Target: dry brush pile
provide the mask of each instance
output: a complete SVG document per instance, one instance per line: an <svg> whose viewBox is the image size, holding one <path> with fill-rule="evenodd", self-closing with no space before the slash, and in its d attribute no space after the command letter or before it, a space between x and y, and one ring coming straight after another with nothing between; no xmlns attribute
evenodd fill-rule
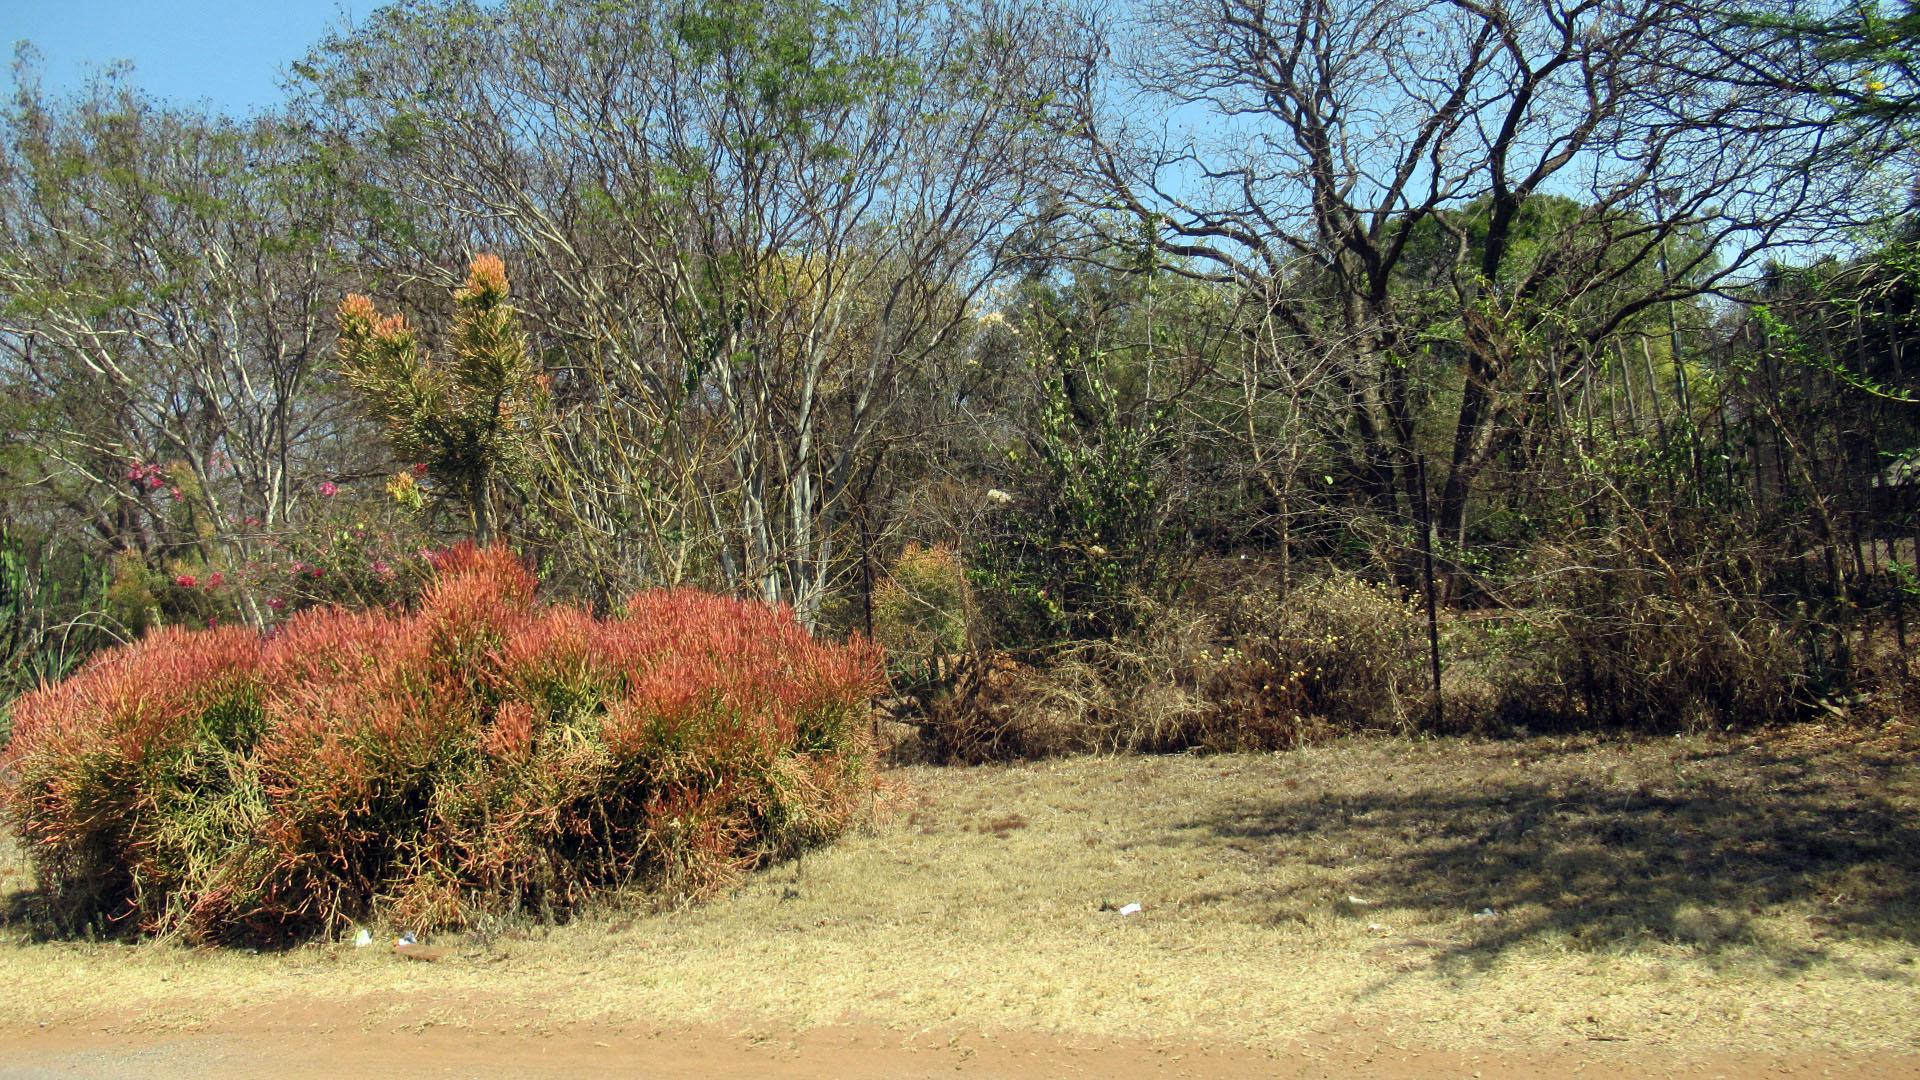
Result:
<svg viewBox="0 0 1920 1080"><path fill-rule="evenodd" d="M69 926L102 924L205 941L291 941L380 915L409 927L454 926L517 910L563 914L599 890L636 882L673 897L706 894L767 859L837 834L871 788L865 705L882 681L879 651L860 639L842 646L813 640L786 609L683 590L641 592L614 618L535 601L535 578L506 549L461 546L436 557L437 576L416 611L307 611L265 638L250 629L166 630L98 656L73 677L19 701L15 736L0 763L11 820L30 852L53 914Z"/></svg>
<svg viewBox="0 0 1920 1080"><path fill-rule="evenodd" d="M928 646L930 626L951 626L961 640L975 604L961 559L948 546L909 550L876 597L874 628L894 669L898 715L918 730L903 756L961 764L1077 753L1247 752L1292 748L1336 733L1370 729L1411 730L1424 706L1425 623L1417 604L1397 588L1335 572L1284 593L1249 580L1175 603L1158 604L1138 599L1137 630L1105 640L1071 641L1023 657L974 644Z"/></svg>

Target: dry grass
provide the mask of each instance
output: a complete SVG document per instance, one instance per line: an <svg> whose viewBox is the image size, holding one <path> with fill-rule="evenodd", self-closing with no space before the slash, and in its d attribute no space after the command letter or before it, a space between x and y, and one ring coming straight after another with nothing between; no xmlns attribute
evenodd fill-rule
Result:
<svg viewBox="0 0 1920 1080"><path fill-rule="evenodd" d="M364 1002L370 1019L489 1027L494 1005L546 1009L551 1018L818 1024L854 1017L904 1028L1030 1029L1276 1045L1297 1034L1354 1030L1426 1044L1542 1045L1600 1037L1684 1052L1915 1048L1920 1019L1920 773L1909 737L1865 740L1805 729L1733 739L1457 741L1356 739L1269 756L1082 758L1006 767L896 770L877 825L832 847L762 873L729 899L670 913L608 910L566 926L511 929L442 941L454 954L439 964L408 963L378 950L315 946L277 955L31 940L22 872L10 862L0 878L12 914L0 947L0 1022L114 1012L148 1024L192 1024L238 1004L283 996ZM1136 900L1146 909L1130 918L1106 909Z"/></svg>

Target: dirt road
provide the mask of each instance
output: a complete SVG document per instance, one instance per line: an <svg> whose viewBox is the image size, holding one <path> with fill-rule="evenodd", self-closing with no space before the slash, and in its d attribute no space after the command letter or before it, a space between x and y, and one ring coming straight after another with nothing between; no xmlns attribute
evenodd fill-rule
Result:
<svg viewBox="0 0 1920 1080"><path fill-rule="evenodd" d="M170 1029L148 1020L61 1022L28 1028L0 1025L0 1079L19 1080L49 1076L215 1080L241 1076L635 1076L642 1079L729 1076L895 1080L933 1076L996 1078L1262 1078L1500 1078L1504 1076L1814 1076L1844 1080L1920 1076L1920 1053L1819 1053L1815 1055L1690 1055L1639 1043L1573 1039L1554 1047L1437 1049L1370 1036L1358 1021L1341 1017L1331 1028L1270 1049L1022 1032L908 1031L855 1022L800 1030L743 1018L708 1026L652 1026L644 1023L549 1024L538 1012L495 1008L486 1001L436 1001L409 1018L405 1008L289 1002L226 1011L215 1019Z"/></svg>
<svg viewBox="0 0 1920 1080"><path fill-rule="evenodd" d="M609 1024L546 1025L537 1015L494 1009L476 1000L451 1009L442 1002L429 1021L371 1024L360 1009L289 1002L234 1011L184 1030L110 1021L0 1029L0 1078L84 1077L203 1080L282 1075L345 1077L835 1077L856 1080L925 1077L1275 1078L1554 1077L1578 1076L1920 1078L1920 1054L1720 1055L1690 1057L1626 1042L1574 1041L1546 1049L1431 1049L1369 1037L1364 1030L1315 1034L1270 1051L1176 1042L1055 1036L1028 1032L899 1031L859 1023L793 1030L743 1020L721 1025L673 1028Z"/></svg>

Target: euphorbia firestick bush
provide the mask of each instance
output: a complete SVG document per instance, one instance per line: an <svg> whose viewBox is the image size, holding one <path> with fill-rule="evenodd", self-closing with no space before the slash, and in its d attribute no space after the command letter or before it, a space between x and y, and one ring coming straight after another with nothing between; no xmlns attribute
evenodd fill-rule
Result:
<svg viewBox="0 0 1920 1080"><path fill-rule="evenodd" d="M535 579L506 549L463 546L436 557L437 575L416 612L311 610L264 639L244 628L163 631L97 657L76 675L19 700L14 739L0 760L8 807L58 914L77 925L92 920L212 941L298 939L380 915L407 927L445 927L519 909L562 914L598 890L634 882L677 896L710 893L766 859L836 835L871 788L871 752L862 715L882 679L879 651L861 639L844 645L815 641L786 609L687 590L643 592L612 618L534 600Z"/></svg>

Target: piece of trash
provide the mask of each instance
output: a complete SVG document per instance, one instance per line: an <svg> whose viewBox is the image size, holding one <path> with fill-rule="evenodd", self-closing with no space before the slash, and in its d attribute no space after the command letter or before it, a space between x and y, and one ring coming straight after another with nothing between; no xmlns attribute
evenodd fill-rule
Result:
<svg viewBox="0 0 1920 1080"><path fill-rule="evenodd" d="M361 928L354 938L353 943L356 948L364 948L370 946L373 941L373 935L369 929Z"/></svg>
<svg viewBox="0 0 1920 1080"><path fill-rule="evenodd" d="M1379 901L1361 898L1355 895L1349 894L1346 901L1351 905L1356 906L1374 906Z"/></svg>
<svg viewBox="0 0 1920 1080"><path fill-rule="evenodd" d="M1498 913L1489 906L1474 914L1473 917L1476 921L1489 921L1499 918Z"/></svg>
<svg viewBox="0 0 1920 1080"><path fill-rule="evenodd" d="M1140 913L1142 910L1142 905L1136 902L1132 902L1122 906L1118 910L1118 914L1124 916L1128 916Z"/></svg>
<svg viewBox="0 0 1920 1080"><path fill-rule="evenodd" d="M1376 923L1369 923L1367 928L1369 932L1378 933L1387 933L1391 932L1391 928L1383 924Z"/></svg>
<svg viewBox="0 0 1920 1080"><path fill-rule="evenodd" d="M421 944L416 934L409 931L396 938L393 944L393 952L411 960L429 962L437 961L447 955L447 949L431 947Z"/></svg>

